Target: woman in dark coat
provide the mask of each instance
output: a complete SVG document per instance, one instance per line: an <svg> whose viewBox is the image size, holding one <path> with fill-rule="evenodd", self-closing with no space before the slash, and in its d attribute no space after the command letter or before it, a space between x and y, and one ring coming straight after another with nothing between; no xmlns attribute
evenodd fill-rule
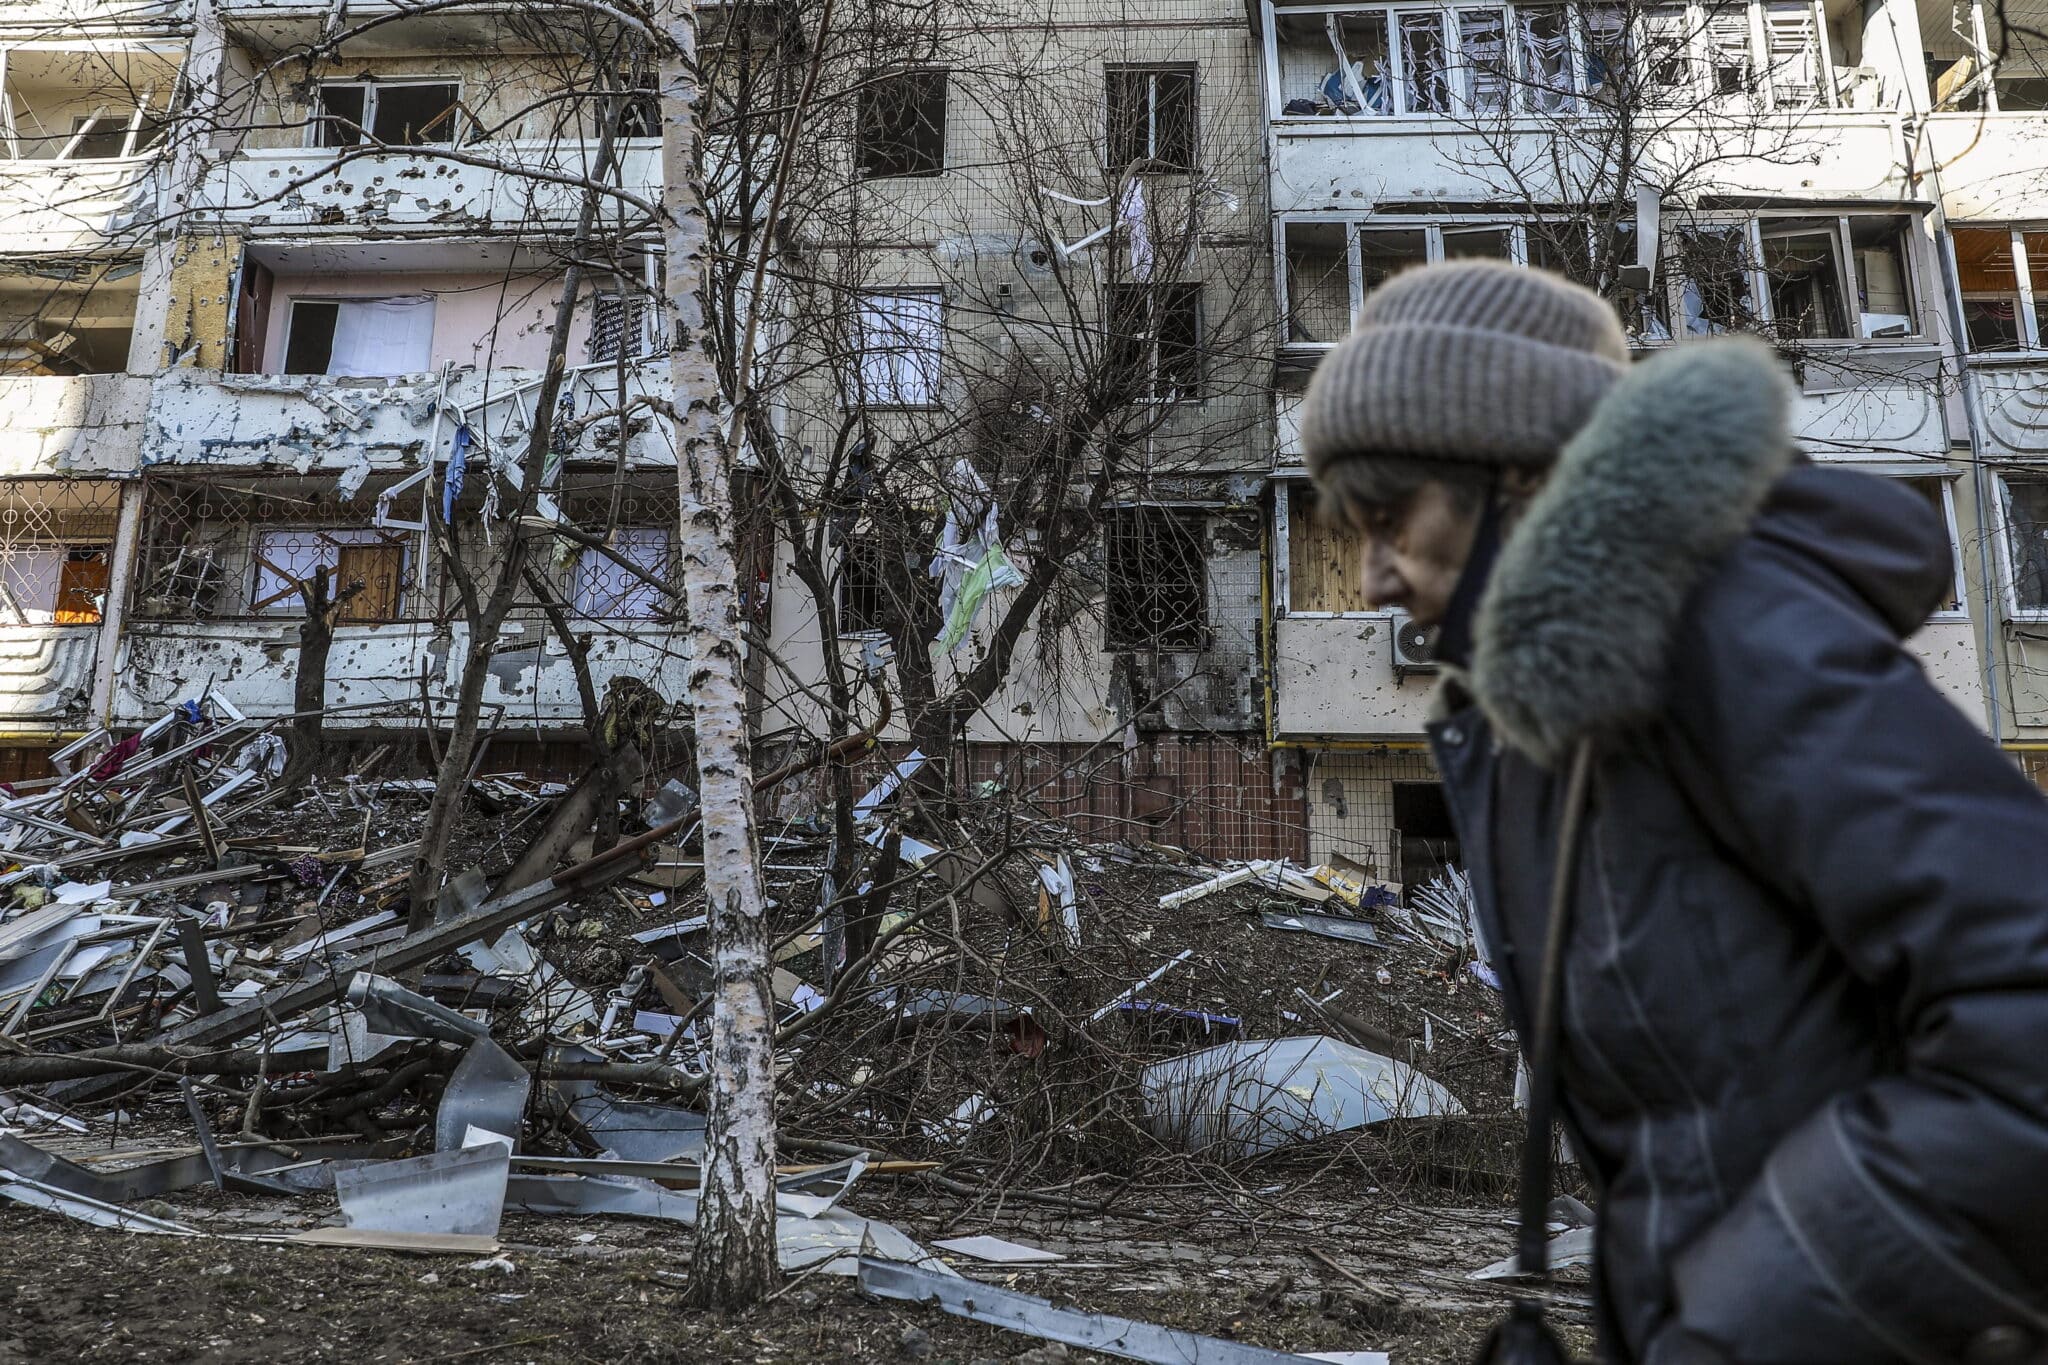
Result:
<svg viewBox="0 0 2048 1365"><path fill-rule="evenodd" d="M1611 311L1596 295L1539 272L1475 263L1417 269L1384 286L1316 376L1304 406L1303 441L1321 489L1364 530L1367 594L1437 628L1447 673L1431 735L1487 937L1517 1018L1529 1020L1568 755L1590 741L1595 765L1570 914L1562 991L1563 1115L1601 1199L1596 1273L1604 1355L1613 1361L1831 1364L2048 1361L2048 802L1901 647L1949 588L1951 547L1924 502L1893 482L1801 460L1790 439L1791 386L1772 352L1752 340L1689 342L1634 367Z"/></svg>

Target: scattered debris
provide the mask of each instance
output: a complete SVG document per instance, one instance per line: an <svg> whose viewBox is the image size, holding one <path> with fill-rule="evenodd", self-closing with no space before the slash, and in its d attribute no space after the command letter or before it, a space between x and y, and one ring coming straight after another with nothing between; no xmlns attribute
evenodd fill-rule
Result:
<svg viewBox="0 0 2048 1365"><path fill-rule="evenodd" d="M1148 1067L1141 1081L1144 1104L1155 1134L1198 1152L1218 1148L1235 1155L1252 1155L1393 1118L1461 1114L1465 1108L1445 1088L1404 1063L1323 1036L1224 1044Z"/></svg>
<svg viewBox="0 0 2048 1365"><path fill-rule="evenodd" d="M997 1264L1022 1264L1060 1261L1066 1259L1062 1254L1013 1242L993 1236L982 1235L933 1242L936 1249L970 1257L976 1260Z"/></svg>
<svg viewBox="0 0 2048 1365"><path fill-rule="evenodd" d="M1046 1340L1158 1365L1275 1365L1307 1359L1300 1356L1117 1317L1057 1307L1049 1300L872 1256L861 1256L858 1269L860 1286L865 1292L881 1297L934 1304L946 1312Z"/></svg>

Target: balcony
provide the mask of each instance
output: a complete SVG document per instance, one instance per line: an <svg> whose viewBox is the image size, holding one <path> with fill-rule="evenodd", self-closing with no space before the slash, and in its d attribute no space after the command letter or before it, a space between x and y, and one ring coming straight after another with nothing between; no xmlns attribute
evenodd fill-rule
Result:
<svg viewBox="0 0 2048 1365"><path fill-rule="evenodd" d="M1792 197L1901 197L1901 143L1895 107L1904 92L1874 69L1846 64L1841 34L1851 7L1834 2L1823 26L1811 6L1762 0L1727 14L1710 13L1694 25L1683 7L1653 7L1630 19L1619 6L1585 3L1474 7L1424 4L1274 5L1264 7L1268 110L1273 130L1274 212L1354 211L1387 204L1490 201L1575 202L1604 177L1618 137L1624 135L1652 180L1709 180L1729 192Z"/></svg>
<svg viewBox="0 0 2048 1365"><path fill-rule="evenodd" d="M0 376L0 478L89 472L108 473L130 472L138 466L151 388L148 379L123 374Z"/></svg>
<svg viewBox="0 0 2048 1365"><path fill-rule="evenodd" d="M512 141L474 144L460 149L431 146L390 149L296 147L244 149L213 169L198 198L198 211L235 226L445 233L575 223L584 191L574 182L587 174L597 146L581 141ZM614 182L626 193L651 202L660 196L659 143L643 139L620 144Z"/></svg>
<svg viewBox="0 0 2048 1365"><path fill-rule="evenodd" d="M280 618L262 621L135 621L124 634L114 702L115 724L144 724L212 680L213 687L251 717L277 717L293 711L299 621ZM330 725L373 727L416 712L424 662L443 717L459 680L468 634L461 622L445 629L426 621L338 625L329 659L327 701L336 711ZM508 622L490 667L484 702L527 724L578 725L583 719L573 667L543 621ZM685 695L688 650L680 627L662 623L578 623L592 626L591 669L599 697L616 676L632 676L672 700ZM0 629L0 671L6 664L6 633Z"/></svg>
<svg viewBox="0 0 2048 1365"><path fill-rule="evenodd" d="M168 371L160 380L148 420L144 464L311 470L360 469L365 476L418 471L433 457L446 458L459 425L466 423L502 448L518 441L532 426L541 373L530 369L451 369L444 374L415 374L386 379L306 375L246 375L186 370ZM615 458L615 423L604 420L616 408L615 371L610 363L575 367L564 387L564 409L575 422L568 460ZM629 464L673 464L665 423L651 423L627 436ZM666 394L666 375L660 364L642 364L628 367L628 402Z"/></svg>

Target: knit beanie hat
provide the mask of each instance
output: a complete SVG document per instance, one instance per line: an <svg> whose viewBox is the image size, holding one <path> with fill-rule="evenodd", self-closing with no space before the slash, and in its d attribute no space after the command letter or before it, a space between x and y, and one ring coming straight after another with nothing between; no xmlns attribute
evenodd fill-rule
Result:
<svg viewBox="0 0 2048 1365"><path fill-rule="evenodd" d="M1612 308L1595 293L1547 271L1488 261L1462 261L1410 269L1372 292L1351 335L1322 361L1308 389L1301 417L1301 437L1312 476L1341 461L1365 461L1366 467L1347 471L1354 488L1376 455L1464 463L1477 468L1548 467L1589 416L1601 396L1629 367L1628 344Z"/></svg>

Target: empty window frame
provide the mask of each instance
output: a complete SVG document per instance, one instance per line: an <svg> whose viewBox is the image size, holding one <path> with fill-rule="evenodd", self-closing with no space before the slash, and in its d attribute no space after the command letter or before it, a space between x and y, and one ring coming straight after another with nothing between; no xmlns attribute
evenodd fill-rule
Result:
<svg viewBox="0 0 2048 1365"><path fill-rule="evenodd" d="M377 299L291 299L280 373L361 377L388 377L425 372L431 365L434 318L434 299L419 294Z"/></svg>
<svg viewBox="0 0 2048 1365"><path fill-rule="evenodd" d="M1105 600L1105 649L1197 651L1207 646L1207 594L1204 518L1199 512L1156 506L1134 506L1111 509L1103 524L1107 592Z"/></svg>
<svg viewBox="0 0 2048 1365"><path fill-rule="evenodd" d="M1836 105L1835 75L1816 0L1701 0L1697 3L1647 6L1532 0L1510 5L1379 5L1326 10L1276 10L1272 31L1276 117L1478 115L1507 112L1574 113L1583 101L1614 102L1633 89L1653 104L1740 101L1760 107L1793 109Z"/></svg>
<svg viewBox="0 0 2048 1365"><path fill-rule="evenodd" d="M323 566L329 571L329 599L349 596L335 616L341 623L376 623L402 619L409 605L408 540L403 534L370 528L310 528L263 530L255 538L250 606L253 613L271 615L303 615L305 607L301 590Z"/></svg>
<svg viewBox="0 0 2048 1365"><path fill-rule="evenodd" d="M651 311L648 296L636 292L606 291L593 295L586 351L588 359L592 364L639 358L652 353Z"/></svg>
<svg viewBox="0 0 2048 1365"><path fill-rule="evenodd" d="M1203 394L1204 364L1200 283L1111 285L1109 296L1109 354L1120 385L1143 401L1170 402L1199 400Z"/></svg>
<svg viewBox="0 0 2048 1365"><path fill-rule="evenodd" d="M318 90L312 129L313 145L334 148L354 147L368 142L395 146L453 144L460 140L462 114L459 83L448 81L375 81L367 82L322 82Z"/></svg>
<svg viewBox="0 0 2048 1365"><path fill-rule="evenodd" d="M585 548L579 555L570 594L575 612L589 618L646 620L664 617L671 611L669 596L610 556L594 548ZM659 582L671 581L673 564L672 534L668 527L619 527L610 534L610 550Z"/></svg>
<svg viewBox="0 0 2048 1365"><path fill-rule="evenodd" d="M2034 619L2048 617L2048 476L2012 472L1998 475L2002 519L2005 530L2004 546L2009 608L2014 615Z"/></svg>
<svg viewBox="0 0 2048 1365"><path fill-rule="evenodd" d="M1106 165L1113 171L1187 172L1198 165L1197 117L1198 101L1197 68L1191 65L1106 67Z"/></svg>
<svg viewBox="0 0 2048 1365"><path fill-rule="evenodd" d="M1399 271L1428 262L1456 259L1493 259L1553 269L1608 295L1630 334L1651 340L1669 337L1668 307L1660 287L1640 294L1616 285L1619 267L1635 263L1634 223L1615 224L1610 242L1596 243L1597 228L1577 216L1510 221L1449 221L1407 227L1322 219L1284 221L1280 228L1287 345L1318 345L1340 341L1370 293Z"/></svg>
<svg viewBox="0 0 2048 1365"><path fill-rule="evenodd" d="M1927 54L1927 74L1936 112L2024 112L2048 109L2048 38L2041 33L2039 21L2008 10L2004 4L1982 0L1956 0L1949 32L1928 31L1931 44L1943 47L1943 55Z"/></svg>
<svg viewBox="0 0 2048 1365"><path fill-rule="evenodd" d="M1889 214L1767 217L1740 223L1690 226L1675 233L1672 257L1686 330L1691 334L1760 329L1784 340L1903 339L1920 334L1919 305L1914 283L1910 215Z"/></svg>
<svg viewBox="0 0 2048 1365"><path fill-rule="evenodd" d="M1898 480L1925 500L1942 525L1951 550L1951 575L1944 597L1934 610L1933 616L1956 616L1965 614L1962 599L1962 570L1959 541L1953 503L1952 475L1904 475Z"/></svg>
<svg viewBox="0 0 2048 1365"><path fill-rule="evenodd" d="M858 300L855 324L860 400L868 406L929 407L938 402L943 352L943 300L938 290L865 294Z"/></svg>
<svg viewBox="0 0 2048 1365"><path fill-rule="evenodd" d="M2046 345L2041 328L2041 307L2044 291L2048 291L2048 230L1955 227L1951 229L1970 350L1980 353L2038 349Z"/></svg>
<svg viewBox="0 0 2048 1365"><path fill-rule="evenodd" d="M96 160L135 156L153 149L162 139L167 126L163 118L139 106L125 110L100 110L91 115L72 117L70 137L59 150L59 158L69 160Z"/></svg>
<svg viewBox="0 0 2048 1365"><path fill-rule="evenodd" d="M858 112L857 161L862 178L938 175L944 170L948 73L938 69L914 69L872 75L859 92Z"/></svg>

